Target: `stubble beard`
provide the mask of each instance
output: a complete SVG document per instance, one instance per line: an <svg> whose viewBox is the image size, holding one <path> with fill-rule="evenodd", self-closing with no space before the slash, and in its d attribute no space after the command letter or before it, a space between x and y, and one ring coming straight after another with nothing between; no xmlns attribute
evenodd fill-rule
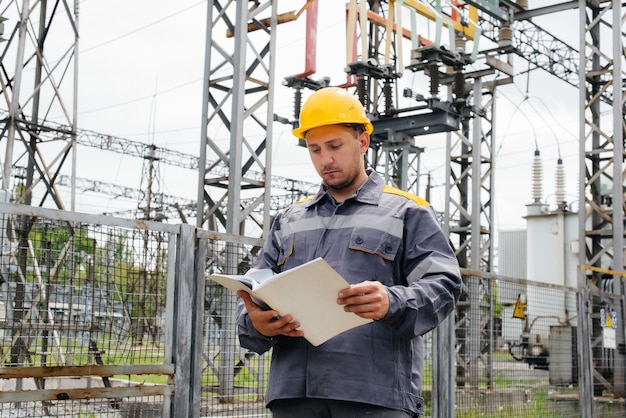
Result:
<svg viewBox="0 0 626 418"><path fill-rule="evenodd" d="M349 177L342 180L338 178L335 182L331 179L327 179L325 182L328 189L334 191L343 191L352 187L356 183L357 176L354 174Z"/></svg>

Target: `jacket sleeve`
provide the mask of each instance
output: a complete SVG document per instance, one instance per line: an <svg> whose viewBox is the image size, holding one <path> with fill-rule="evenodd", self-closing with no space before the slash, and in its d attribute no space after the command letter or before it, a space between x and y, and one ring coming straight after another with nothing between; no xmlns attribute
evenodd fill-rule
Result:
<svg viewBox="0 0 626 418"><path fill-rule="evenodd" d="M237 312L237 325L240 344L242 347L255 352L258 354L262 354L269 350L276 342L276 338L268 337L261 334L254 328L242 301L238 299Z"/></svg>
<svg viewBox="0 0 626 418"><path fill-rule="evenodd" d="M259 333L253 326L243 302L239 298L236 311L237 327L240 345L244 348L248 349L257 353L262 354L267 351L275 345L278 337L267 337ZM279 228L280 222L280 215L278 215L274 221L269 235L264 244L263 250L254 264L253 268L269 268L277 272L279 270L274 261L278 258L279 248L274 238L276 236L275 232Z"/></svg>
<svg viewBox="0 0 626 418"><path fill-rule="evenodd" d="M411 338L425 334L440 324L454 309L460 297L462 286L462 281L457 260L447 238L439 226L433 209L429 206L419 206L407 213L404 229L404 252L399 273L406 284L388 287L390 306L388 313L381 321L393 327L406 337Z"/></svg>

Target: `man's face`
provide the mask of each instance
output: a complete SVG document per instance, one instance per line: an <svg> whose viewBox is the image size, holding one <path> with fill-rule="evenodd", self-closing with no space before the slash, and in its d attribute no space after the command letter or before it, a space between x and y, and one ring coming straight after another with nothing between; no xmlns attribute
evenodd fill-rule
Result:
<svg viewBox="0 0 626 418"><path fill-rule="evenodd" d="M359 133L355 129L340 125L329 125L311 129L307 132L305 137L308 150L315 169L331 191L354 192L367 177L365 173L363 157L369 144L369 135L364 132Z"/></svg>

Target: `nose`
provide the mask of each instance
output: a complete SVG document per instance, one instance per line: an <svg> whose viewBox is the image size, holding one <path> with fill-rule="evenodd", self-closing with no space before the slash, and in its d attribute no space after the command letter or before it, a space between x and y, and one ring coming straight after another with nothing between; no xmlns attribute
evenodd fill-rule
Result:
<svg viewBox="0 0 626 418"><path fill-rule="evenodd" d="M333 153L328 150L324 149L320 150L320 161L323 165L327 165L333 162Z"/></svg>

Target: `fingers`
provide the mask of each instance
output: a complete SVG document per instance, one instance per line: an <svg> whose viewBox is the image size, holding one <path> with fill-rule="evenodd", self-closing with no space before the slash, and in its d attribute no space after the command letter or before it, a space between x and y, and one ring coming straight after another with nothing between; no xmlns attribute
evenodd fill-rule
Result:
<svg viewBox="0 0 626 418"><path fill-rule="evenodd" d="M301 324L293 320L291 315L280 316L279 312L272 310L264 310L255 303L247 292L240 291L236 293L244 302L249 317L255 329L264 336L271 337L279 335L283 335L291 337L300 337L304 335L303 332L297 329Z"/></svg>
<svg viewBox="0 0 626 418"><path fill-rule="evenodd" d="M290 314L286 316L277 318L274 319L272 324L274 329L276 333L275 335L283 335L291 337L300 337L304 335L303 331L298 330L300 323L294 321Z"/></svg>
<svg viewBox="0 0 626 418"><path fill-rule="evenodd" d="M251 318L254 326L260 333L266 336L271 337L279 335L283 335L291 337L300 337L304 335L303 331L297 330L301 323L294 321L291 315L282 316L275 316L275 314L268 315L268 312L275 312L273 311L263 311L261 314Z"/></svg>
<svg viewBox="0 0 626 418"><path fill-rule="evenodd" d="M389 297L385 286L378 282L364 282L356 285L352 285L348 288L341 291L337 300L338 304L343 305L346 312L352 312L361 317L378 320L384 317L387 313L389 309Z"/></svg>
<svg viewBox="0 0 626 418"><path fill-rule="evenodd" d="M356 296L362 296L384 290L386 293L386 288L379 282L369 281L365 281L360 283L351 285L347 288L339 292L339 298L343 299Z"/></svg>

